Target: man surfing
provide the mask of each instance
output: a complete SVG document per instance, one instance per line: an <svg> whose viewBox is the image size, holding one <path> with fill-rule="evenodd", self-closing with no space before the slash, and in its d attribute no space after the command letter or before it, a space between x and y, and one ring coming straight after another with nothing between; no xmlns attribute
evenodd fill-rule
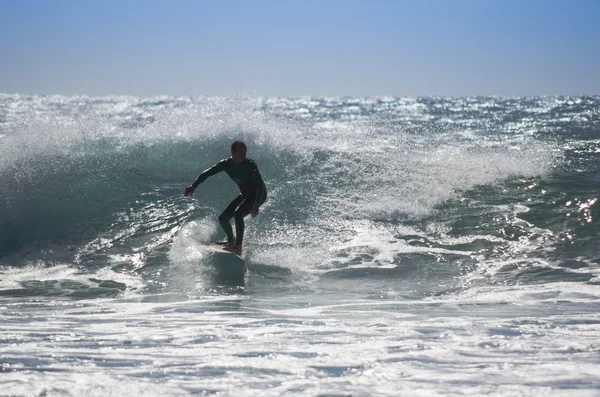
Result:
<svg viewBox="0 0 600 397"><path fill-rule="evenodd" d="M245 224L244 217L251 213L252 219L258 215L260 206L266 201L267 193L265 184L254 161L246 157L247 148L244 142L237 140L231 146L231 157L223 160L201 173L194 183L185 189L184 196L191 196L199 184L209 177L223 171L239 186L240 193L226 208L219 216L219 221L228 238L218 243L223 245L225 249L241 256ZM234 238L230 219L235 218L236 234Z"/></svg>

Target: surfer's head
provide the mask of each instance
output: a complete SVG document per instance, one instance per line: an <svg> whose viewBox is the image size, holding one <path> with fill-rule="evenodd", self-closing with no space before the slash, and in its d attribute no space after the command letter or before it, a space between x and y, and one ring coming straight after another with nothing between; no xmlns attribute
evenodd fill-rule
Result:
<svg viewBox="0 0 600 397"><path fill-rule="evenodd" d="M233 163L237 164L242 162L245 161L247 148L244 142L240 140L238 140L233 142L231 146L231 151Z"/></svg>

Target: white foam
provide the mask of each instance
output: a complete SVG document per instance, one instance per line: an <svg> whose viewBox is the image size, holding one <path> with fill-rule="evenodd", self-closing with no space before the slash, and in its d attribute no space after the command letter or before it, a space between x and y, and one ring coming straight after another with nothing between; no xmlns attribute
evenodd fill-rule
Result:
<svg viewBox="0 0 600 397"><path fill-rule="evenodd" d="M145 284L139 277L134 274L114 272L109 268L101 268L97 270L87 271L82 270L69 264L54 264L50 266L41 261L37 263L19 267L0 267L0 290L19 289L23 288L23 283L32 282L55 281L59 282L66 281L73 281L89 287L96 287L98 283L90 279L103 280L108 280L112 282L120 283L126 286L125 294L143 287ZM46 288L41 285L40 288Z"/></svg>
<svg viewBox="0 0 600 397"><path fill-rule="evenodd" d="M207 245L214 243L210 239L216 232L216 224L207 219L202 219L186 223L177 233L174 237L169 249L169 258L173 266L188 266L196 263L204 258L208 255Z"/></svg>

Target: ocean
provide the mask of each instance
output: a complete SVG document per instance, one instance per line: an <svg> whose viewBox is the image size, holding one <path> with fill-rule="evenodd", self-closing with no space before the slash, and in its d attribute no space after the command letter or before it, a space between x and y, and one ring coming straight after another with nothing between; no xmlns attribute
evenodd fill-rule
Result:
<svg viewBox="0 0 600 397"><path fill-rule="evenodd" d="M262 98L250 97L107 97L1 94L0 99L0 396L416 396L600 396L600 221L600 97L375 97L369 98L335 97ZM228 272L229 258L212 254L208 245L224 236L216 217L239 192L224 173L209 178L188 198L182 192L204 170L230 155L231 142L244 139L267 185L269 197L256 218L247 217L244 252L247 273Z"/></svg>

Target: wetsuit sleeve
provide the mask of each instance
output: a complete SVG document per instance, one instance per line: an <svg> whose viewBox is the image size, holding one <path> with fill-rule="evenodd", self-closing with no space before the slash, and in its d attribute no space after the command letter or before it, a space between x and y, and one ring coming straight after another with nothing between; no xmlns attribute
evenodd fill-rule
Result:
<svg viewBox="0 0 600 397"><path fill-rule="evenodd" d="M194 183L192 185L193 188L196 189L198 185L211 176L223 171L227 168L227 159L221 161L212 167L208 169L201 173Z"/></svg>
<svg viewBox="0 0 600 397"><path fill-rule="evenodd" d="M254 207L256 207L260 204L260 200L261 200L265 193L265 186L264 182L256 165L255 164L251 173L251 177L255 187L256 192L254 200Z"/></svg>

